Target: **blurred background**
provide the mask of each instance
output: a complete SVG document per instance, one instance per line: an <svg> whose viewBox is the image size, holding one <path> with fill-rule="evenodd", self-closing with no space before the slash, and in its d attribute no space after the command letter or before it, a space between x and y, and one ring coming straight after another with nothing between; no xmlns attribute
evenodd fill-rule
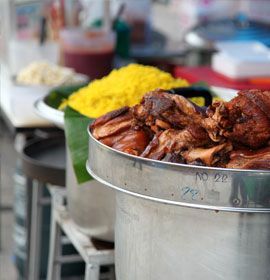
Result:
<svg viewBox="0 0 270 280"><path fill-rule="evenodd" d="M9 65L11 73L15 74L33 60L42 59L48 60L54 63L69 64L69 59L64 60L65 48L82 44L78 40L75 44L75 38L78 34L71 33L71 30L77 29L107 30L108 42L118 58L131 59L139 59L157 62L158 59L173 62L186 51L196 48L201 51L212 51L216 41L231 40L258 40L270 45L266 31L270 24L269 15L270 6L267 0L239 0L235 1L221 0L141 0L137 1L121 0L102 1L98 0L78 0L52 1L48 0L38 1L23 0L13 1L1 0L1 7L1 49L2 59ZM191 64L201 64L202 62L199 57ZM113 31L116 38L109 38L109 31ZM87 44L92 44L85 38L79 38ZM66 35L61 31L66 28Z"/></svg>

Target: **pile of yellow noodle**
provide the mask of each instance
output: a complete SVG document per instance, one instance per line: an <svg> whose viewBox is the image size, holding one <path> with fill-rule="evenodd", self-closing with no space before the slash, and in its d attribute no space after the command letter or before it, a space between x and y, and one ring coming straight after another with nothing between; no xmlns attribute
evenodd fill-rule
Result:
<svg viewBox="0 0 270 280"><path fill-rule="evenodd" d="M62 108L68 105L69 106L82 114L91 118L97 118L110 111L126 106L133 106L141 101L144 94L158 88L165 89L169 89L177 87L183 87L188 86L188 82L182 79L175 79L170 74L151 66L145 66L137 64L132 64L113 71L109 75L99 80L95 80L85 87L72 94L66 101L65 99L59 108Z"/></svg>

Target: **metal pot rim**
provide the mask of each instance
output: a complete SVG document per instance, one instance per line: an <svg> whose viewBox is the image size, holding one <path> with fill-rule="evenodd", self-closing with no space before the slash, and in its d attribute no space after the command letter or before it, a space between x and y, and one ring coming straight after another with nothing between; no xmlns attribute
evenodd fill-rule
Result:
<svg viewBox="0 0 270 280"><path fill-rule="evenodd" d="M270 172L264 171L218 168L199 167L187 165L162 162L129 155L111 148L96 140L92 135L88 129L89 137L89 156L86 165L86 169L91 176L103 184L118 191L144 199L170 205L217 211L237 212L246 213L270 213L270 189L269 191ZM203 173L206 179L200 177ZM221 181L220 178L226 178Z"/></svg>
<svg viewBox="0 0 270 280"><path fill-rule="evenodd" d="M251 213L255 213L270 214L270 208L245 208L229 207L217 206L198 204L193 204L189 202L185 203L186 202L181 202L162 199L150 196L144 195L131 191L125 189L114 185L104 180L95 174L91 169L87 159L86 166L87 172L96 180L100 182L100 183L109 187L117 191L123 192L124 193L128 195L134 196L141 199L148 200L159 203L181 207L185 207L206 210L211 210L217 212L221 211L224 212L230 212Z"/></svg>
<svg viewBox="0 0 270 280"><path fill-rule="evenodd" d="M103 148L109 150L122 156L125 157L147 163L151 163L158 166L162 166L166 168L172 167L176 168L178 167L185 168L190 170L194 169L195 170L202 170L210 171L208 170L217 171L226 171L234 173L248 173L265 174L270 176L270 171L264 170L239 169L225 168L216 167L198 166L186 164L167 162L145 158L138 156L132 155L119 151L108 146L102 143L95 138L94 137L91 132L89 125L87 129L90 138Z"/></svg>

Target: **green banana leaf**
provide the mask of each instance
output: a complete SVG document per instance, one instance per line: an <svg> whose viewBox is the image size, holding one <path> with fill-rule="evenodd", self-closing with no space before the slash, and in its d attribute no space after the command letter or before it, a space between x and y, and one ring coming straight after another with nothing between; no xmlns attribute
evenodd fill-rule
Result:
<svg viewBox="0 0 270 280"><path fill-rule="evenodd" d="M88 143L89 137L87 131L88 127L93 120L83 115L69 107L66 107L64 114L65 126L65 133L67 145L69 149L71 156L73 167L79 184L86 182L93 179L88 173L86 169L86 162L88 158Z"/></svg>
<svg viewBox="0 0 270 280"><path fill-rule="evenodd" d="M82 84L70 86L65 86L57 87L51 90L46 98L46 104L51 107L55 109L58 109L63 100L66 99L73 93L79 89L87 85L89 83L84 83Z"/></svg>
<svg viewBox="0 0 270 280"><path fill-rule="evenodd" d="M88 139L87 128L92 120L82 115L76 111L69 107L66 107L64 111L65 131L67 145L70 152L73 166L77 179L79 184L83 183L92 179L92 177L88 174L86 170L85 165L88 155ZM82 87L86 86L89 83L84 83L79 85L73 86L63 86L52 89L46 98L46 104L54 109L58 109L63 100L66 99L73 93Z"/></svg>

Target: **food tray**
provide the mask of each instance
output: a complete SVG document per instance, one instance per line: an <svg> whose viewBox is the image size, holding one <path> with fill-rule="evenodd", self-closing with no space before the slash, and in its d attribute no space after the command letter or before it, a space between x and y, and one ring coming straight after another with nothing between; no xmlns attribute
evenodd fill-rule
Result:
<svg viewBox="0 0 270 280"><path fill-rule="evenodd" d="M59 91L67 91L67 89L70 93L73 91L77 90L81 87L87 85L89 82L89 78L85 75L81 74L77 74L78 83L76 83L72 85L59 85L61 86L47 88L47 94L37 100L34 104L34 109L36 114L49 121L53 123L60 128L64 129L64 112L60 110L59 110L57 106L52 106L49 101L51 99L50 94L54 94L58 95L58 99L60 97L66 98L67 96L66 94L65 97L64 97L60 94L59 96Z"/></svg>
<svg viewBox="0 0 270 280"><path fill-rule="evenodd" d="M270 213L270 190L269 186L270 178L270 171L264 171L216 168L196 166L157 161L130 155L113 149L96 140L92 135L89 130L89 155L87 164L86 164L88 172L98 181L116 190L142 198L162 203L197 208L208 209L220 211L247 212L257 212Z"/></svg>
<svg viewBox="0 0 270 280"><path fill-rule="evenodd" d="M47 96L43 97L45 98L41 98L37 100L34 104L34 109L37 115L51 122L61 129L64 129L64 112L55 108L52 107L47 104L46 99Z"/></svg>

